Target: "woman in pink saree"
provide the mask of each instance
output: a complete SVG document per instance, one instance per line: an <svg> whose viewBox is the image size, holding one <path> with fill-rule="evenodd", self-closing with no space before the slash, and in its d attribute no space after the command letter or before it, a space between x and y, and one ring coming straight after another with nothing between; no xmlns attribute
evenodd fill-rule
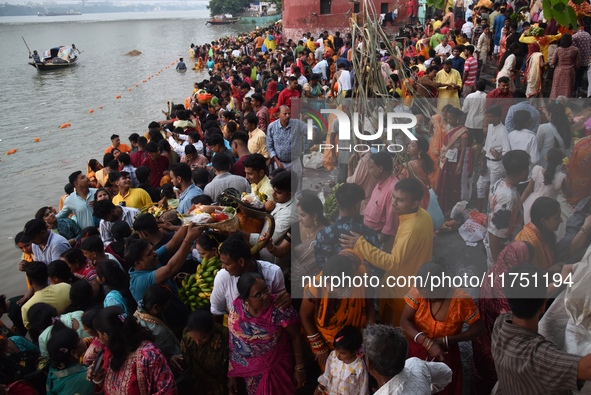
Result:
<svg viewBox="0 0 591 395"><path fill-rule="evenodd" d="M300 335L300 322L298 314L292 306L279 310L274 305L275 296L271 295L264 279L259 273L246 273L240 277L237 285L239 296L233 303L228 319L230 358L228 373L228 387L231 394L238 391L238 377L244 378L249 395L296 394L296 387L302 386L305 381L303 350ZM296 362L294 375L294 357Z"/></svg>
<svg viewBox="0 0 591 395"><path fill-rule="evenodd" d="M501 251L496 262L487 274L481 288L478 300L478 309L485 326L485 333L472 341L473 351L473 358L472 393L490 393L497 381L497 377L491 352L491 336L496 318L501 314L510 310L503 291L503 276L513 267L522 263L530 263L534 260L535 251L532 245L526 242L518 241L510 244Z"/></svg>

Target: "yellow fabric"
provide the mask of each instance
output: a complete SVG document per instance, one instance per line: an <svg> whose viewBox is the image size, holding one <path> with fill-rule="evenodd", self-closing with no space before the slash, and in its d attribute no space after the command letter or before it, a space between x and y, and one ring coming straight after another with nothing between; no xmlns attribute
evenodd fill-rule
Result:
<svg viewBox="0 0 591 395"><path fill-rule="evenodd" d="M251 154L258 153L262 155L267 159L271 158L266 147L266 136L264 132L257 127L254 131L249 132L248 149Z"/></svg>
<svg viewBox="0 0 591 395"><path fill-rule="evenodd" d="M425 73L427 69L426 68L424 65L425 64L418 64L417 67L419 71L424 71Z"/></svg>
<svg viewBox="0 0 591 395"><path fill-rule="evenodd" d="M268 200L273 200L272 198L273 188L271 185L269 178L265 175L257 184L251 184L251 189L253 193L258 194L262 193L266 195L267 195Z"/></svg>
<svg viewBox="0 0 591 395"><path fill-rule="evenodd" d="M313 41L310 39L308 39L307 44L308 49L314 52L315 50L314 45L315 41Z"/></svg>
<svg viewBox="0 0 591 395"><path fill-rule="evenodd" d="M433 225L431 217L426 210L419 208L418 212L399 216L399 226L391 253L387 253L373 246L362 236L355 245L355 251L359 252L367 261L376 267L386 271L385 276L414 276L422 265L432 260L433 236ZM383 286L381 296L383 298L403 298L411 287L393 287Z"/></svg>
<svg viewBox="0 0 591 395"><path fill-rule="evenodd" d="M436 29L441 27L442 25L442 21L437 21L433 22L433 30L435 31Z"/></svg>
<svg viewBox="0 0 591 395"><path fill-rule="evenodd" d="M459 109L461 109L460 103L457 90L447 90L446 87L439 87L438 90L439 94L437 103L438 111L441 112L443 107L448 104L450 104ZM444 70L441 70L437 73L435 81L439 83L446 84L454 84L462 86L462 80L460 75L458 71L452 68L449 74Z"/></svg>
<svg viewBox="0 0 591 395"><path fill-rule="evenodd" d="M150 196L144 189L140 188L130 188L126 196L122 197L120 192L113 198L113 204L117 205L121 203L119 202L125 201L127 207L131 207L136 208L141 210L144 207L151 206L153 202Z"/></svg>
<svg viewBox="0 0 591 395"><path fill-rule="evenodd" d="M50 285L41 290L37 291L21 308L22 317L24 326L28 329L30 329L29 321L27 315L28 311L33 304L42 303L46 303L52 306L56 309L58 314L62 314L65 309L70 303L70 299L69 295L70 291L70 284L64 283L58 283L60 284Z"/></svg>
<svg viewBox="0 0 591 395"><path fill-rule="evenodd" d="M547 62L548 60L548 48L551 43L561 38L562 34L558 33L557 35L549 35L541 37L530 36L526 36L525 33L520 37L519 42L529 44L536 42L540 45L540 50L544 57L544 61Z"/></svg>

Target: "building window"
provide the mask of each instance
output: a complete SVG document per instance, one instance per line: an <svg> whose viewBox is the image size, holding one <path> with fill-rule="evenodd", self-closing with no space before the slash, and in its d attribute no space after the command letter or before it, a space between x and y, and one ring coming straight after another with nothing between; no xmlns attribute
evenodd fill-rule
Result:
<svg viewBox="0 0 591 395"><path fill-rule="evenodd" d="M381 9L380 13L383 14L384 14L388 13L389 9L389 3L381 3Z"/></svg>
<svg viewBox="0 0 591 395"><path fill-rule="evenodd" d="M354 8L353 12L355 13L359 13L360 11L360 4L359 2L355 2L354 4Z"/></svg>
<svg viewBox="0 0 591 395"><path fill-rule="evenodd" d="M331 14L331 0L321 0L320 3L320 14Z"/></svg>

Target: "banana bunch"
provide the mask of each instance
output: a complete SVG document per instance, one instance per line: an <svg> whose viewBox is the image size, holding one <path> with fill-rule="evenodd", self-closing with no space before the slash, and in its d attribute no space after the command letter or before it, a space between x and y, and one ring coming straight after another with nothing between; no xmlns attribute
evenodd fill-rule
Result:
<svg viewBox="0 0 591 395"><path fill-rule="evenodd" d="M206 305L209 301L213 287L214 279L221 267L221 262L218 256L207 259L207 257L203 258L202 263L198 265L196 273L182 280L182 286L179 290L179 298L186 304L191 307L193 311L200 307Z"/></svg>
<svg viewBox="0 0 591 395"><path fill-rule="evenodd" d="M325 201L324 206L323 205L324 212L327 218L331 218L338 210L338 207L336 197L336 192L341 184L338 184L333 187L333 191L334 193L328 196Z"/></svg>

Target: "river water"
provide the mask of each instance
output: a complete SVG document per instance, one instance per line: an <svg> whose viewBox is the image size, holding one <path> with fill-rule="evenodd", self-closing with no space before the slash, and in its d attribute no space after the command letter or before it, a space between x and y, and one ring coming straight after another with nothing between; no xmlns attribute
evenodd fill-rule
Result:
<svg viewBox="0 0 591 395"><path fill-rule="evenodd" d="M188 70L185 74L166 67L182 56L187 60L190 43L200 45L221 37L253 30L254 24L207 26L208 10L139 13L93 14L77 16L45 17L30 16L18 17L0 17L0 80L1 84L0 109L2 120L0 127L0 246L0 293L12 296L27 290L24 275L16 269L21 253L15 248L13 238L40 207L47 205L57 207L69 174L77 170L86 171L86 162L93 157L102 162L103 151L110 145L110 134L120 134L122 142L129 144L127 137L132 133L144 134L150 121L161 120L168 100L180 103L192 93L193 82L205 78L205 73ZM54 46L75 44L82 51L77 66L67 69L41 73L28 64L28 51L21 37L25 38L30 48L41 53ZM143 52L137 57L123 56L133 49ZM61 130L58 126L70 122L72 127ZM8 156L3 153L16 148L18 153Z"/></svg>

